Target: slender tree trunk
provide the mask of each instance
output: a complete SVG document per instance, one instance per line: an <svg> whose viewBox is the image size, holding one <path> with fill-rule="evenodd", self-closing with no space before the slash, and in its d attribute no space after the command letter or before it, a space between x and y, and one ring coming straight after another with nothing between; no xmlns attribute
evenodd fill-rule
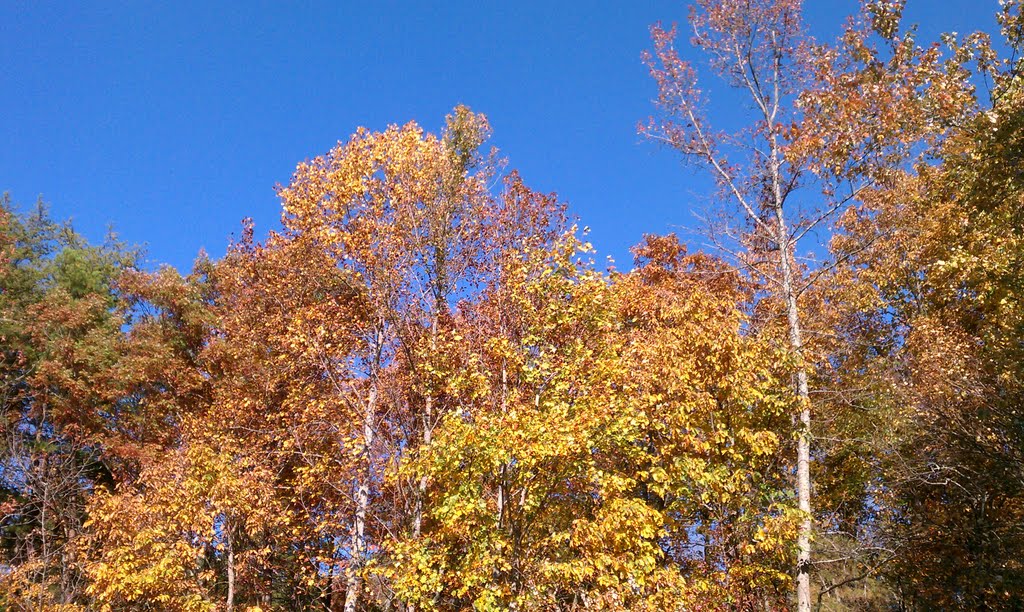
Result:
<svg viewBox="0 0 1024 612"><path fill-rule="evenodd" d="M796 379L796 392L800 406L798 430L797 467L796 487L799 507L804 516L798 528L796 579L798 612L811 612L810 576L811 562L811 537L813 526L811 510L810 447L811 439L810 424L811 420L808 375L803 353L802 327L797 301L796 274L791 257L792 239L785 214L786 196L783 192L782 168L783 156L776 132L769 135L772 202L771 211L775 217L775 236L779 254L779 264L782 294L785 304L790 348L797 358ZM770 125L774 122L777 106L771 112L767 112L768 106L763 104L766 122ZM774 82L778 83L778 70L776 69ZM779 101L776 94L775 105Z"/></svg>
<svg viewBox="0 0 1024 612"><path fill-rule="evenodd" d="M790 257L790 236L781 206L776 206L777 240L780 252L780 266L783 296L786 308L790 347L798 359L796 374L797 395L800 404L797 457L797 480L796 484L799 508L805 515L798 528L797 587L798 612L811 612L810 580L811 552L810 540L813 527L811 513L810 444L811 440L810 425L811 420L808 375L803 359L802 329L798 307L793 266Z"/></svg>
<svg viewBox="0 0 1024 612"><path fill-rule="evenodd" d="M415 506L413 535L415 539L421 536L424 510L424 499L429 479L424 475L419 480ZM423 419L423 432L422 437L424 450L430 445L432 440L432 430L434 418L434 398L432 394L428 393L425 399ZM435 312L432 320L431 329L431 348L436 350L436 343L438 323L438 316Z"/></svg>
<svg viewBox="0 0 1024 612"><path fill-rule="evenodd" d="M371 448L374 438L374 425L376 417L376 406L378 392L376 374L370 386L363 423L364 465L365 472L358 486L356 494L356 509L351 538L351 555L346 574L347 582L344 612L353 612L357 609L362 580L361 571L366 555L366 543L365 534L369 495Z"/></svg>
<svg viewBox="0 0 1024 612"><path fill-rule="evenodd" d="M423 475L419 480L415 506L413 537L417 538L421 536L424 508L424 499L428 483L427 476ZM433 404L433 399L432 395L428 395L425 399L425 406L423 420L423 442L424 448L430 445L432 438Z"/></svg>
<svg viewBox="0 0 1024 612"><path fill-rule="evenodd" d="M506 488L506 479L508 464L502 464L498 481L497 500L497 510L498 530L502 529L504 525L505 506L507 501ZM507 368L503 363L501 372L502 384L501 411L503 415L507 413Z"/></svg>
<svg viewBox="0 0 1024 612"><path fill-rule="evenodd" d="M234 608L235 592L235 568L232 527L230 517L225 522L225 531L227 555L227 559L226 564L228 588L226 602L226 608L227 612L233 612Z"/></svg>
<svg viewBox="0 0 1024 612"><path fill-rule="evenodd" d="M428 484L428 477L424 475L419 478L415 499L413 529L413 538L418 539L422 533L424 510L424 500ZM434 417L434 398L432 394L428 393L425 398L424 412L422 419L423 428L422 437L423 448L426 449L432 441L432 429ZM438 322L438 316L435 311L431 325L431 348L436 350L436 342ZM408 612L416 612L416 604L409 603L407 607Z"/></svg>

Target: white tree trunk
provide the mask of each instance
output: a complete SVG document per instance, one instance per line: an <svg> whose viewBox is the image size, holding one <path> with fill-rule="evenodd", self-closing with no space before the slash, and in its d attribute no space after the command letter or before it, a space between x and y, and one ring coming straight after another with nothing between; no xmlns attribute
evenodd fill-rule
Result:
<svg viewBox="0 0 1024 612"><path fill-rule="evenodd" d="M227 555L226 565L227 575L227 586L228 588L226 602L226 608L227 612L233 612L234 608L235 592L235 566L231 520L228 518L225 522L224 528L225 532Z"/></svg>
<svg viewBox="0 0 1024 612"><path fill-rule="evenodd" d="M356 495L356 509L352 531L350 549L350 559L346 574L346 585L345 612L353 612L357 609L361 586L361 571L366 557L366 541L365 537L366 519L368 508L371 453L370 449L374 439L374 424L376 416L377 385L375 379L370 387L363 424L363 433L365 472L357 488Z"/></svg>
<svg viewBox="0 0 1024 612"><path fill-rule="evenodd" d="M419 538L422 531L424 508L424 499L429 479L425 475L420 477L415 503L413 534L413 538ZM424 451L431 443L434 418L434 398L429 392L425 398L425 405L423 419L423 432L422 437ZM436 351L436 342L438 330L438 315L434 313L431 324L431 349Z"/></svg>
<svg viewBox="0 0 1024 612"><path fill-rule="evenodd" d="M796 569L798 612L811 612L810 576L811 560L811 537L813 526L811 515L810 445L811 440L810 427L811 416L807 369L803 360L802 330L797 300L797 293L793 267L790 257L790 235L780 202L775 208L777 237L780 254L780 266L783 296L786 308L790 347L798 360L796 375L797 394L800 405L798 430L797 467L797 478L796 485L799 509L805 514L799 526L797 543L798 553Z"/></svg>

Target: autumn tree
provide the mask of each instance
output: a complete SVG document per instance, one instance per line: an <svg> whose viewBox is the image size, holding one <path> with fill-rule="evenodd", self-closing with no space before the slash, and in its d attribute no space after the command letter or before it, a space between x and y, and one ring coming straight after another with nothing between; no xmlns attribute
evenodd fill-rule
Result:
<svg viewBox="0 0 1024 612"><path fill-rule="evenodd" d="M893 425L877 453L882 534L888 547L897 551L884 573L902 606L918 610L937 605L951 609L1019 608L1020 552L1019 514L1021 510L1019 439L1020 324L1019 287L1020 184L1013 171L1020 144L1019 50L1021 10L1019 3L1004 3L998 15L1005 47L1014 52L1003 60L985 35L945 36L959 79L925 95L927 113L957 108L944 137L935 141L931 152L938 163L919 163L901 170L891 185L871 192L862 206L848 212L833 247L851 260L848 273L857 293L848 292L850 312L849 341L874 348L860 358L873 392L860 400L887 407Z"/></svg>
<svg viewBox="0 0 1024 612"><path fill-rule="evenodd" d="M707 93L698 87L695 65L683 59L674 47L675 29L652 28L654 52L645 57L660 91L656 103L660 112L641 132L680 151L686 158L706 166L717 183L724 208L709 218L708 231L715 245L732 255L738 267L760 283L759 306L763 333L780 333L794 355L794 390L802 405L797 414L795 489L804 520L797 537L796 590L799 610L811 609L811 544L815 519L831 512L812 512L812 412L823 408L812 404L811 382L826 359L815 339L828 331L828 321L812 318L822 297L815 291L835 266L802 247L867 189L885 179L885 170L901 164L924 129L919 90L948 82L936 49L918 49L912 37L897 38L891 30L901 11L901 3L866 2L836 46L819 45L808 36L800 15L800 1L767 0L747 3L697 2L691 13L692 42L727 86L744 97L750 112L746 128L732 134L717 130L706 115ZM868 42L875 34L885 39L879 49ZM819 460L826 449L818 445Z"/></svg>
<svg viewBox="0 0 1024 612"><path fill-rule="evenodd" d="M626 347L622 358L628 366L643 425L638 445L646 451L635 468L644 500L659 510L666 538L661 542L671 569L682 572L683 601L687 607L751 609L785 607L789 590L789 550L800 516L786 493L789 479L784 455L794 401L784 382L788 376L787 360L770 337L747 334L751 322L746 311L755 287L722 260L700 253L690 255L674 236L648 238L635 249L638 268L615 281L621 300Z"/></svg>
<svg viewBox="0 0 1024 612"><path fill-rule="evenodd" d="M208 389L191 403L180 397L175 441L159 458L145 461L140 477L93 501L91 590L98 601L111 606L131 606L165 594L174 605L204 609L314 602L330 590L316 563L327 563L334 549L327 534L346 518L336 516L337 495L330 496L331 487L320 478L303 459L319 454L314 467L330 466L341 457L343 467L348 446L340 446L331 422L345 423L351 415L332 411L323 397L334 397L321 368L321 355L309 351L298 331L313 315L311 303L341 315L351 293L319 283L288 283L324 262L299 248L284 248L273 240L266 246L256 245L248 231L223 260L212 266L200 261L200 273L184 280L168 270L132 278L138 295L148 296L149 320L136 322L133 335L169 319L180 322L174 328L193 329L202 342L191 350L194 362L165 362L166 377L171 380L199 376ZM348 317L339 315L329 332L342 353L350 346Z"/></svg>
<svg viewBox="0 0 1024 612"><path fill-rule="evenodd" d="M694 45L708 56L712 69L724 78L727 85L746 94L755 111L748 129L732 137L719 132L710 124L705 111L706 98L697 85L696 69L674 49L675 29L651 28L655 51L645 57L659 90L657 104L662 115L641 128L642 134L665 143L710 169L726 200L736 209L738 223L717 230L738 243L737 259L759 277L785 317L788 343L795 356L794 390L802 405L798 411L796 486L800 509L805 516L799 531L796 569L797 597L800 611L810 610L810 584L812 523L810 459L811 433L809 367L803 352L806 321L801 316L798 300L806 280L794 256L798 241L831 209L839 206L848 195L814 208L810 216L796 209L796 189L809 169L787 157L785 149L792 125L799 119L795 102L810 74L810 58L798 1L765 0L741 5L708 1L697 3L690 14Z"/></svg>
<svg viewBox="0 0 1024 612"><path fill-rule="evenodd" d="M49 222L41 208L34 214L12 222L11 254L4 272L5 352L11 366L4 408L5 533L10 536L10 574L3 584L9 605L76 606L94 603L91 585L94 516L90 513L96 492L134 484L146 466L161 460L176 443L182 421L203 402L208 380L195 366L201 344L207 339L202 282L186 285L176 273L143 274L136 269L137 253L112 239L102 246L90 246L68 226Z"/></svg>
<svg viewBox="0 0 1024 612"><path fill-rule="evenodd" d="M2 345L2 445L0 449L3 518L1 525L5 571L1 598L9 606L75 606L84 602L83 560L76 549L85 525L87 500L92 488L110 483L125 457L119 452L136 443L130 424L107 418L116 405L112 384L127 352L120 329L122 322L115 285L121 274L133 267L138 253L125 247L112 236L104 245L91 246L68 225L51 221L42 203L28 214L18 214L5 196L0 209L0 288L0 341Z"/></svg>
<svg viewBox="0 0 1024 612"><path fill-rule="evenodd" d="M422 359L431 352L449 318L452 301L472 287L480 268L488 232L495 230L494 201L488 190L495 171L492 158L479 150L490 133L485 119L460 106L449 118L443 136L426 135L415 123L378 133L363 130L328 155L300 165L291 184L281 191L285 212L284 220L290 239L309 241L338 266L350 272L365 307L367 322L362 331L364 353L349 365L356 369L356 397L362 422L363 475L355 490L356 505L351 548L356 563L349 565L347 610L357 605L361 574L371 546L364 539L370 497L382 494L369 489L389 463L430 444L434 429L444 410L440 399L426 383ZM428 482L424 477L412 482L392 482L393 503L403 511L387 520L394 533L409 530L415 538L422 533ZM379 410L384 401L391 405L393 436L379 453L371 451L373 441L384 428ZM385 390L381 378L387 376L395 385Z"/></svg>
<svg viewBox="0 0 1024 612"><path fill-rule="evenodd" d="M610 283L586 260L589 248L570 233L543 241L532 239L507 252L500 271L477 302L461 304L450 334L443 337L439 383L460 408L440 423L433 447L407 468L427 471L440 486L432 513L433 531L396 547L396 561L389 570L396 589L426 608L588 607L661 609L666 606L757 607L785 596L787 547L794 524L792 509L780 495L785 478L775 461L790 394L777 392L773 369L780 356L770 345L741 336L741 305L746 295L734 273L705 256L688 257L674 238L654 239L638 250L643 268Z"/></svg>

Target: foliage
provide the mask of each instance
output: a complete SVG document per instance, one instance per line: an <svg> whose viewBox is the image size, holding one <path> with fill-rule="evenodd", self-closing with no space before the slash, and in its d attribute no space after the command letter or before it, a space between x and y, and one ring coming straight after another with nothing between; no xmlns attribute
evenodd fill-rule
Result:
<svg viewBox="0 0 1024 612"><path fill-rule="evenodd" d="M459 105L436 136L414 123L356 134L301 165L281 188L282 228L258 240L250 221L222 259L199 256L191 273L140 269L140 252L110 237L97 246L49 217L43 204L22 213L5 196L0 211L0 608L52 610L784 610L811 606L824 610L1019 609L1024 588L1024 308L1024 184L1024 87L1021 80L1022 5L1004 1L997 16L1001 42L980 31L925 46L903 21L903 2L866 1L833 45L811 40L792 0L698 1L691 15L695 45L727 86L750 95L748 127L732 135L713 130L708 96L671 28L655 27L648 65L659 89L658 114L642 131L711 170L726 208L711 220L711 236L726 256L690 252L674 235L643 237L630 271L599 270L593 248L555 195L538 193L491 148L488 118ZM800 242L833 224L829 249L802 255Z"/></svg>

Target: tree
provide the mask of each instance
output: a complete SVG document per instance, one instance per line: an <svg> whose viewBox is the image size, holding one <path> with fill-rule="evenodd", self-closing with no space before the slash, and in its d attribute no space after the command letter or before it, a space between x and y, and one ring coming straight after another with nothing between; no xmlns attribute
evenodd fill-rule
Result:
<svg viewBox="0 0 1024 612"><path fill-rule="evenodd" d="M638 250L642 268L609 282L583 259L589 249L570 232L549 242L534 239L506 253L504 265L477 302L463 303L431 366L444 393L461 408L442 420L430 451L406 467L416 473L428 472L437 489L430 534L398 543L389 574L396 590L425 608L592 607L757 607L779 599L794 513L780 496L784 480L776 455L790 394L775 392L778 353L766 343L742 337L740 304L747 297L734 274L705 255L688 257L673 237L652 239Z"/></svg>
<svg viewBox="0 0 1024 612"><path fill-rule="evenodd" d="M822 262L812 252L801 256L799 246L875 185L887 180L887 171L902 164L915 145L930 133L928 121L942 115L922 112L921 89L940 91L963 77L957 66L942 65L936 48L918 49L911 35L900 37L898 25L903 3L865 2L859 17L850 21L837 46L818 45L806 35L797 0L767 0L737 4L707 1L696 2L690 16L694 45L706 54L712 69L749 101L748 126L733 135L716 131L705 114L706 95L698 86L694 65L682 59L673 46L675 29L652 28L655 50L645 58L658 85L660 115L641 128L642 134L679 150L685 157L707 167L720 188L719 199L727 203L724 212L712 218L708 228L713 242L732 256L741 270L760 282L759 317L764 334L781 332L793 355L794 390L802 405L798 412L795 486L804 521L797 537L796 594L800 611L811 608L811 545L815 518L831 514L831 508L812 513L812 411L811 382L827 359L817 339L828 332L828 319L814 320L814 313L828 313L819 306L821 285L840 262ZM958 99L928 98L956 108ZM820 444L817 453L820 461L827 456ZM776 316L786 321L781 328L775 325ZM882 39L878 47L871 42L873 36Z"/></svg>
<svg viewBox="0 0 1024 612"><path fill-rule="evenodd" d="M199 344L206 338L200 284L193 285L194 292L179 292L181 278L166 272L151 277L136 270L137 251L127 249L112 237L102 247L90 246L68 226L50 223L41 207L33 215L13 222L13 250L4 273L5 355L12 367L5 385L4 424L5 543L9 548L6 561L12 569L3 593L10 605L68 607L90 605L90 503L95 492L135 481L143 467L157 459L176 440L181 422L202 399L206 380L194 366Z"/></svg>
<svg viewBox="0 0 1024 612"><path fill-rule="evenodd" d="M126 430L116 423L103 422L101 415L109 407L103 389L122 351L114 282L121 273L134 265L137 255L111 236L103 246L91 246L67 224L52 223L42 202L30 214L18 215L6 195L0 205L0 337L3 346L0 355L0 507L4 508L0 531L6 576L0 591L0 601L11 606L65 606L72 610L83 601L82 560L75 550L84 527L86 501L91 489L111 480L113 461L106 442L125 438Z"/></svg>
<svg viewBox="0 0 1024 612"><path fill-rule="evenodd" d="M361 370L362 444L366 450L364 476L356 487L357 506L351 546L358 563L350 568L346 609L355 609L368 547L363 537L373 472L396 456L429 446L443 408L423 384L420 356L430 350L449 316L451 300L470 289L479 268L494 204L486 186L494 174L493 162L477 151L490 133L485 118L459 106L450 117L443 137L425 135L415 123L374 134L361 129L347 145L340 145L328 155L299 166L292 183L281 191L285 209L285 225L292 238L310 241L330 259L353 274L367 311L368 322L363 332L365 353L351 364ZM378 402L384 394L400 404L402 422L383 457L369 452L379 426ZM422 478L409 491L398 481L394 493L413 499L410 527L415 538L422 533L428 482ZM407 387L383 390L382 376L392 377ZM402 518L390 517L393 530L404 530ZM418 431L419 441L406 437Z"/></svg>
<svg viewBox="0 0 1024 612"><path fill-rule="evenodd" d="M663 599L661 605L680 605L695 609L774 609L788 606L790 546L801 516L787 494L790 464L784 454L794 400L784 381L789 377L787 358L770 336L748 333L752 322L747 312L754 287L723 261L701 253L689 255L673 236L648 238L635 249L638 267L618 280L626 346L622 358L635 384L628 394L637 398L641 427L636 445L646 451L624 472L640 474L639 495L660 512L664 535L661 544L672 575L680 575L676 602Z"/></svg>
<svg viewBox="0 0 1024 612"><path fill-rule="evenodd" d="M709 168L725 196L738 210L742 235L737 237L746 252L737 254L738 260L767 282L766 288L785 314L788 342L795 356L795 392L801 403L798 414L796 490L804 519L799 531L796 570L797 595L800 611L810 610L811 535L812 531L810 462L811 412L807 357L803 353L805 328L798 302L805 280L793 257L797 242L831 210L843 202L830 202L809 217L796 216L794 192L808 169L787 157L785 149L792 124L799 118L794 104L810 72L809 48L800 19L798 1L769 1L736 4L699 1L691 12L695 46L707 53L713 68L732 87L747 93L756 113L748 129L735 137L718 134L705 118L703 93L697 87L696 73L691 64L681 59L674 47L675 29L652 28L655 53L644 55L659 89L657 104L663 115L640 130L647 136L662 141ZM732 228L724 227L725 236L735 235Z"/></svg>
<svg viewBox="0 0 1024 612"><path fill-rule="evenodd" d="M1022 492L1020 485L1020 342L1019 275L1013 272L1020 263L1020 184L1012 169L1020 152L1019 63L998 58L985 37L971 35L962 40L946 38L961 71L973 62L992 86L990 106L976 99L972 78L962 78L959 86L933 92L928 106L939 109L955 99L958 111L947 135L932 148L937 164L920 163L903 171L888 188L878 190L843 218L844 233L834 239L837 252L850 255L849 273L862 297L850 302L851 316L869 323L850 335L853 340L880 348L864 357L877 392L873 401L887 405L893 420L888 452L879 455L880 498L885 504L883 535L899 554L884 572L905 607L923 609L936 604L953 609L1019 608ZM1020 48L1020 4L1007 2L998 14L1008 48Z"/></svg>
<svg viewBox="0 0 1024 612"><path fill-rule="evenodd" d="M266 590L264 576L278 551L252 542L267 542L291 530L293 513L275 496L273 466L261 461L261 455L249 455L214 438L209 439L190 423L186 428L190 441L186 447L169 452L164 460L144 469L137 483L112 494L99 493L90 503L90 541L95 558L88 566L89 592L102 610L130 609L145 604L158 604L169 609L194 610L235 609L237 602L262 603L258 589Z"/></svg>

